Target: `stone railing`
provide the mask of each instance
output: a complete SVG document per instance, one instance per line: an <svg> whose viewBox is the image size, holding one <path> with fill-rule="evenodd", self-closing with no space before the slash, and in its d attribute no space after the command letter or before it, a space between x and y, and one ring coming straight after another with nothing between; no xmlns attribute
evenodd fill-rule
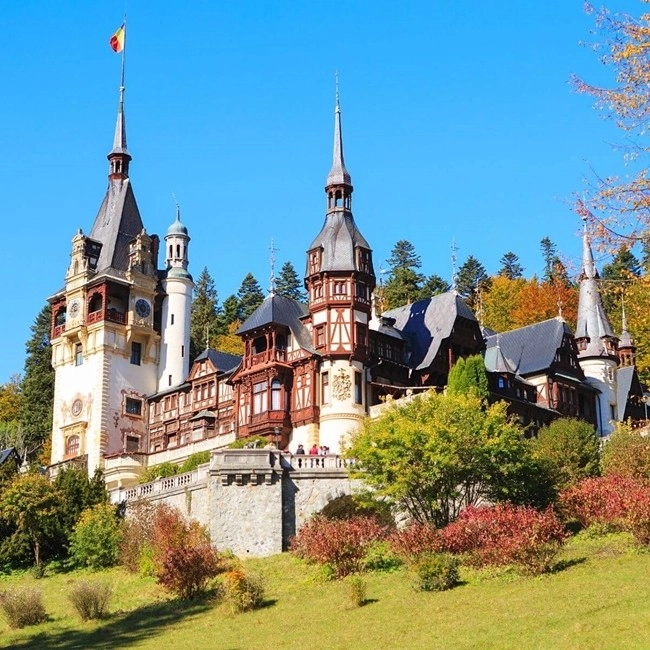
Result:
<svg viewBox="0 0 650 650"><path fill-rule="evenodd" d="M337 455L316 455L302 454L294 455L280 452L280 465L283 469L294 470L310 470L339 471L346 470L354 465L356 461Z"/></svg>
<svg viewBox="0 0 650 650"><path fill-rule="evenodd" d="M128 488L121 488L117 489L111 493L111 502L131 501L139 499L161 496L170 491L189 486L198 484L204 481L208 477L209 464L203 464L193 471L169 477L160 478L148 483Z"/></svg>

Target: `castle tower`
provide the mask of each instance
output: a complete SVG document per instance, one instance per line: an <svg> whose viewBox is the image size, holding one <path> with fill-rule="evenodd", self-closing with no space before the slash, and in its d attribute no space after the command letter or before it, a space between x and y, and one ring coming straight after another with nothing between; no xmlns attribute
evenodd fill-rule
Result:
<svg viewBox="0 0 650 650"><path fill-rule="evenodd" d="M50 299L53 315L51 338L55 385L51 462L55 464L85 456L89 473L103 466L105 455L143 450L146 411L144 402L147 395L156 391L158 374L159 336L154 327L154 301L157 284L158 237L146 235L129 178L130 155L127 148L124 108L124 87L122 83L113 146L108 156L109 163L108 188L88 237L80 230L72 241L71 262L66 275L64 288Z"/></svg>
<svg viewBox="0 0 650 650"><path fill-rule="evenodd" d="M355 425L359 423L367 411L367 393L368 327L371 317L371 297L375 287L375 277L370 246L357 228L352 213L351 203L353 187L344 161L340 106L337 87L335 111L333 163L326 182L327 209L324 225L310 246L307 255L307 267L305 280L313 335L313 345L322 358L319 372L320 392L320 427L317 444L329 446L332 451L338 451L341 438Z"/></svg>
<svg viewBox="0 0 650 650"><path fill-rule="evenodd" d="M158 391L180 385L186 378L189 372L190 328L190 310L194 283L188 271L188 247L190 239L187 229L180 219L180 209L177 205L176 219L169 228L165 237L166 267L161 283L164 296L162 303L160 362L159 368Z"/></svg>
<svg viewBox="0 0 650 650"><path fill-rule="evenodd" d="M618 364L618 340L614 334L603 305L598 282L599 276L595 266L585 220L583 236L583 254L577 322L575 335L578 352L578 360L588 383L598 389L600 393L597 403L598 412L597 429L599 434L605 436L612 432L618 415L616 371Z"/></svg>
<svg viewBox="0 0 650 650"><path fill-rule="evenodd" d="M628 366L634 366L636 363L636 347L634 339L627 329L627 321L624 303L622 306L622 331L618 346L619 360L619 364L621 367Z"/></svg>

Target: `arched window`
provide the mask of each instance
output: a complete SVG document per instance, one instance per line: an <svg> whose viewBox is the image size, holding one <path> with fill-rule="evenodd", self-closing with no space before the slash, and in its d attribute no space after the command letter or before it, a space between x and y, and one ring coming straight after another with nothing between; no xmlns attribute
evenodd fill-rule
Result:
<svg viewBox="0 0 650 650"><path fill-rule="evenodd" d="M276 411L282 410L281 395L281 391L282 389L280 381L277 379L273 379L271 385L271 410Z"/></svg>
<svg viewBox="0 0 650 650"><path fill-rule="evenodd" d="M99 293L94 293L91 298L89 304L89 313L96 312L101 310L103 305L103 296Z"/></svg>
<svg viewBox="0 0 650 650"><path fill-rule="evenodd" d="M280 334L276 335L276 348L279 350L286 350L286 340L284 335Z"/></svg>
<svg viewBox="0 0 650 650"><path fill-rule="evenodd" d="M265 351L267 347L266 337L257 337L253 342L253 346L254 354L258 354Z"/></svg>
<svg viewBox="0 0 650 650"><path fill-rule="evenodd" d="M79 449L80 439L78 435L72 435L67 438L66 443L66 456L77 456L79 453Z"/></svg>
<svg viewBox="0 0 650 650"><path fill-rule="evenodd" d="M62 307L57 310L55 318L55 326L60 326L65 324L66 320L66 311L65 307Z"/></svg>

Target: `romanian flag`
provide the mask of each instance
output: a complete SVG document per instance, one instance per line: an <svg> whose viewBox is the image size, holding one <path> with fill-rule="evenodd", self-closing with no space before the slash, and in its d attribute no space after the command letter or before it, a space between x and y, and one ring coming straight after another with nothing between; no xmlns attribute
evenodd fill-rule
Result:
<svg viewBox="0 0 650 650"><path fill-rule="evenodd" d="M114 52L118 53L122 52L124 47L125 33L126 26L124 22L117 30L111 38L110 37L109 43Z"/></svg>

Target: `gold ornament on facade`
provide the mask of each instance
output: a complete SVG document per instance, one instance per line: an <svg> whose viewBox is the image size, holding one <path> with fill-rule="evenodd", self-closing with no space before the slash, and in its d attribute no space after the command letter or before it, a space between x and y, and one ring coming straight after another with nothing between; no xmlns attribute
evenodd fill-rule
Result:
<svg viewBox="0 0 650 650"><path fill-rule="evenodd" d="M332 383L332 395L338 400L343 401L351 397L351 380L349 376L343 368L340 368L338 372L335 376Z"/></svg>

